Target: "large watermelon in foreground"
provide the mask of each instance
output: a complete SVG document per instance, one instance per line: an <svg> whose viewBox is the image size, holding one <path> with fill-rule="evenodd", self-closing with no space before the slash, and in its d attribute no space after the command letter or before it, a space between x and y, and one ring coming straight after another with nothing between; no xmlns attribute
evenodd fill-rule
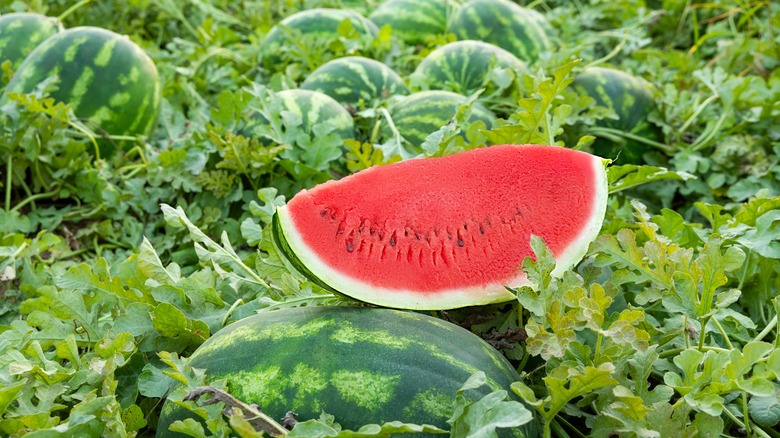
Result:
<svg viewBox="0 0 780 438"><path fill-rule="evenodd" d="M114 135L149 135L157 119L161 95L160 81L154 63L143 50L126 37L101 28L91 27L79 27L70 29L52 36L36 48L21 65L6 89L3 101L9 93L29 93L35 90L40 82L52 76L58 77L57 89L51 95L56 101L69 103L76 116L87 121L94 130Z"/></svg>
<svg viewBox="0 0 780 438"><path fill-rule="evenodd" d="M648 116L655 106L651 85L642 80L622 71L613 68L589 67L575 77L571 85L575 90L593 97L597 105L609 108L615 112L617 119L601 119L596 126L614 129L653 141L661 141L660 130L648 121ZM601 156L614 159L618 156L619 163L644 164L642 155L652 148L642 142L628 138L616 136L609 138L595 131L597 138L593 145L594 152ZM589 133L586 127L584 134Z"/></svg>
<svg viewBox="0 0 780 438"><path fill-rule="evenodd" d="M530 245L531 234L542 237L558 262L553 275L560 275L583 257L589 244L598 234L605 215L607 196L607 178L602 158L583 152L551 146L523 145L504 145L484 148L442 158L416 159L367 169L337 181L328 182L299 193L277 212L274 220L275 236L284 252L298 268L322 285L358 300L388 307L415 309L446 309L511 300L515 296L503 287L529 284L520 268L524 259L533 255Z"/></svg>
<svg viewBox="0 0 780 438"><path fill-rule="evenodd" d="M12 69L17 69L27 56L42 42L59 31L61 26L57 19L34 13L11 13L0 16L0 63L10 60ZM0 76L0 87L4 84Z"/></svg>
<svg viewBox="0 0 780 438"><path fill-rule="evenodd" d="M189 365L205 370L207 382L224 379L231 395L247 403L256 403L272 418L279 419L289 411L297 412L299 421L318 418L322 411L332 414L342 427L355 430L365 424L380 424L391 421L432 425L449 430L446 420L452 413L455 393L473 372L484 371L487 377L488 386L465 393L472 402L495 390L507 390L512 382L521 379L510 363L484 341L467 330L430 316L387 309L348 307L305 307L262 313L242 320L218 332L199 347L190 359ZM164 405L158 425L158 437L178 436L167 431L173 422L187 417L188 411L169 400ZM505 430L507 436L537 437L536 422L532 420L514 431Z"/></svg>

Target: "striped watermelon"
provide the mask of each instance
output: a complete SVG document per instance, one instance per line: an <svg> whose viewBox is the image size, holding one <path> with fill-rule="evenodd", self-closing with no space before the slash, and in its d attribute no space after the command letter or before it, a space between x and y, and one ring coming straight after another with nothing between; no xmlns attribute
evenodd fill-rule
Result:
<svg viewBox="0 0 780 438"><path fill-rule="evenodd" d="M536 60L541 53L551 51L553 47L546 32L551 28L539 13L533 12L507 0L472 0L462 6L454 16L448 30L453 33L461 40L479 40L494 44L512 53L523 61L532 62Z"/></svg>
<svg viewBox="0 0 780 438"><path fill-rule="evenodd" d="M520 72L526 70L526 65L511 53L495 45L479 41L465 40L447 44L434 50L419 64L412 77L413 83L421 83L432 89L445 89L466 95L470 95L479 89L485 87L490 88L489 77L492 68L497 67L507 68Z"/></svg>
<svg viewBox="0 0 780 438"><path fill-rule="evenodd" d="M612 109L619 119L603 119L598 122L597 126L615 129L654 141L661 141L661 136L658 129L647 120L649 113L656 107L651 86L642 80L622 71L613 68L589 67L575 77L571 85L574 89L595 99L597 105ZM620 152L620 161L626 163L643 164L642 155L649 150L648 145L626 138L608 138L602 137L597 139L593 146L594 152L601 156L614 159Z"/></svg>
<svg viewBox="0 0 780 438"><path fill-rule="evenodd" d="M10 61L12 67L15 71L33 49L48 38L61 30L61 25L55 18L33 13L12 13L0 16L0 62ZM0 88L5 84L0 75Z"/></svg>
<svg viewBox="0 0 780 438"><path fill-rule="evenodd" d="M448 19L457 9L459 4L454 0L388 0L381 3L368 17L379 27L386 25L391 26L393 35L408 44L423 44L427 37L445 33Z"/></svg>
<svg viewBox="0 0 780 438"><path fill-rule="evenodd" d="M400 100L390 110L391 116L397 130L410 144L416 147L420 146L426 137L448 123L455 115L459 106L465 101L466 97L462 95L448 91L430 90L411 94ZM490 128L497 117L476 101L473 106L470 121L482 120ZM392 132L386 122L382 129L382 135L385 140L392 138Z"/></svg>
<svg viewBox="0 0 780 438"><path fill-rule="evenodd" d="M379 31L376 25L365 17L355 12L347 10L323 8L316 8L299 12L287 17L272 28L263 39L260 49L260 61L263 67L272 72L280 69L280 64L282 60L281 51L299 44L314 44L320 41L328 41L338 36L338 28L345 20L349 20L359 34L376 37ZM291 37L295 38L298 33L305 39L290 40ZM318 66L309 66L315 68Z"/></svg>
<svg viewBox="0 0 780 438"><path fill-rule="evenodd" d="M355 430L365 424L380 424L391 421L434 425L448 430L447 418L452 414L455 393L471 374L480 370L486 373L488 386L465 392L468 399L475 400L494 390L506 389L520 378L511 364L499 353L471 332L431 316L388 309L352 307L305 307L267 312L245 318L217 332L193 353L188 365L204 370L208 382L225 379L228 393L245 402L258 404L270 418L279 419L289 411L295 411L299 421L318 418L323 411L333 415L343 428ZM157 437L184 436L168 431L174 421L193 416L170 398L164 404L158 425ZM513 431L505 430L507 436L537 437L534 420Z"/></svg>
<svg viewBox="0 0 780 438"><path fill-rule="evenodd" d="M328 95L344 105L358 106L361 100L369 107L375 106L383 100L394 95L408 95L408 90L403 80L398 74L385 64L368 58L355 56L336 59L324 64L311 73L301 85L302 89L312 90L322 92Z"/></svg>
<svg viewBox="0 0 780 438"><path fill-rule="evenodd" d="M326 122L332 125L336 134L343 139L354 138L355 134L352 116L344 107L332 98L321 92L299 89L290 89L276 93L285 110L295 114L301 119L301 129L310 136L314 134L311 130L315 124ZM262 137L261 127L268 122L260 113L256 113L251 116L246 125L239 133L248 137Z"/></svg>
<svg viewBox="0 0 780 438"><path fill-rule="evenodd" d="M156 123L161 97L160 82L155 65L145 52L126 37L101 28L91 27L78 27L56 34L37 47L24 61L7 87L3 100L11 93L28 93L33 91L40 82L52 76L59 77L58 89L50 95L56 100L70 104L76 116L84 120L98 132L103 132L113 135L149 135ZM111 150L110 142L104 142L102 148L106 152Z"/></svg>

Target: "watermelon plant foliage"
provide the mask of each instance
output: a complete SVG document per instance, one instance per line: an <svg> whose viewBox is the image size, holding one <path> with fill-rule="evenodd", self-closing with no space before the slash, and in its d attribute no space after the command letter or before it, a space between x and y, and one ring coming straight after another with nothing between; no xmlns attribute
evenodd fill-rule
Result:
<svg viewBox="0 0 780 438"><path fill-rule="evenodd" d="M590 67L609 65L651 84L655 108L643 119L660 133L648 142L639 162L609 167L610 199L603 228L581 263L558 279L544 242L533 241L535 256L522 265L532 285L511 291L518 298L506 304L429 313L477 333L507 357L521 376L503 392L475 401L455 397L446 431L459 438L509 432L520 416L508 398L517 396L533 409L540 429L545 436L723 436L778 437L780 370L777 321L780 310L780 159L780 75L777 32L780 6L777 2L581 1L522 2L555 48L528 59L527 72L488 71L488 88L464 97L448 120L430 127L413 149L392 132L383 134L391 109L403 96L386 96L377 105L349 109L355 135L346 139L332 135L333 125L318 119L308 124L283 106L278 92L299 88L311 72L332 59L358 55L381 62L407 81L426 55L458 38L446 30L407 41L403 31L384 24L368 37L348 19L315 43L290 30L274 64L263 66L260 45L273 26L297 12L317 8L346 9L369 18L381 2L345 0L268 1L264 0L132 1L0 0L0 16L27 11L58 19L64 29L93 25L126 36L155 62L160 82L159 115L149 136L110 136L124 145L111 156L94 155L105 134L76 113L73 102L54 100L61 83L46 79L19 93L10 93L0 108L0 436L153 436L163 401L175 382L194 388L204 384L202 370L188 366L188 357L218 330L259 312L298 307L355 304L312 283L278 254L269 226L274 211L302 189L372 166L414 157L446 155L491 144L535 142L592 151L594 138L577 134L614 120L614 111L573 88L572 79ZM371 436L438 431L397 419L348 431L327 411L314 418L300 418L290 436ZM223 402L196 407L205 424L181 424L193 436L258 435L247 415L222 416ZM241 124L260 112L268 122L260 139L241 136ZM494 123L468 122L480 104L497 114ZM3 62L2 82L13 79L16 63ZM478 372L458 387L479 385Z"/></svg>

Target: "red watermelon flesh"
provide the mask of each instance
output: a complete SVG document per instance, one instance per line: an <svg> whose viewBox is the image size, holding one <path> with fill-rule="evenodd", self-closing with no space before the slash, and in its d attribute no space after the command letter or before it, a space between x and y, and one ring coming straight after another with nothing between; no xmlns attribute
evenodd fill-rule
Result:
<svg viewBox="0 0 780 438"><path fill-rule="evenodd" d="M527 278L521 270L522 261L533 254L530 245L530 235L543 237L559 264L553 274L560 274L578 262L600 230L606 208L607 182L603 159L590 154L558 147L530 145L505 145L483 148L441 158L417 159L371 168L299 193L277 212L277 226L290 256L297 259L317 281L355 299L384 306L414 309L444 309L512 300L514 296L503 287L527 284Z"/></svg>

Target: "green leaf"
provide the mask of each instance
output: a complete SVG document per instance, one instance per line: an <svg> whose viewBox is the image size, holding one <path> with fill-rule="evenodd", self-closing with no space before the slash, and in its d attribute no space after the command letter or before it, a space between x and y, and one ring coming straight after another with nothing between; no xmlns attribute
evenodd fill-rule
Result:
<svg viewBox="0 0 780 438"><path fill-rule="evenodd" d="M625 165L612 165L607 168L607 174L609 189L609 193L612 194L655 181L668 180L685 181L696 178L694 175L683 171L671 171L666 168L646 165L641 165L627 164Z"/></svg>
<svg viewBox="0 0 780 438"><path fill-rule="evenodd" d="M753 396L748 403L748 411L752 420L760 426L764 427L771 428L780 423L780 391L776 391L775 393L769 396Z"/></svg>
<svg viewBox="0 0 780 438"><path fill-rule="evenodd" d="M641 397L636 396L628 389L622 386L615 386L612 393L617 400L605 408L601 413L616 420L615 432L633 432L637 437L656 438L660 438L660 434L652 429L645 419L649 409L644 405Z"/></svg>
<svg viewBox="0 0 780 438"><path fill-rule="evenodd" d="M543 379L547 390L548 396L535 402L534 406L545 421L545 429L548 430L553 419L568 403L577 398L591 393L601 388L617 384L619 382L610 376L615 369L612 363L604 363L596 367L591 366L577 367L558 366ZM512 384L512 391L519 395L523 393L521 385L517 382Z"/></svg>
<svg viewBox="0 0 780 438"><path fill-rule="evenodd" d="M723 419L718 415L710 415L704 412L700 412L695 415L695 418L692 424L693 428L697 431L700 436L720 436L724 431L724 427L725 427Z"/></svg>
<svg viewBox="0 0 780 438"><path fill-rule="evenodd" d="M17 395L22 389L25 385L24 382L20 382L7 386L0 389L0 413L5 412L10 403L16 399Z"/></svg>
<svg viewBox="0 0 780 438"><path fill-rule="evenodd" d="M517 110L509 119L509 123L486 132L487 140L493 144L527 144L562 145L555 138L563 132L562 127L571 113L571 106L565 103L561 103L557 98L573 80L569 75L572 70L581 60L575 60L562 65L554 70L552 79L541 74L534 79L534 92L531 96L520 99L517 104Z"/></svg>
<svg viewBox="0 0 780 438"><path fill-rule="evenodd" d="M775 259L780 259L780 210L774 210L760 216L756 219L755 228L750 229L737 239L740 243L764 257Z"/></svg>
<svg viewBox="0 0 780 438"><path fill-rule="evenodd" d="M154 328L163 336L176 337L185 333L187 329L189 321L182 311L171 304L167 303L161 303L156 306L152 312L151 317Z"/></svg>
<svg viewBox="0 0 780 438"><path fill-rule="evenodd" d="M159 284L176 284L181 278L181 274L179 266L175 263L171 263L168 268L164 267L159 257L154 249L148 239L144 238L139 248L138 263L138 268L146 277L155 281Z"/></svg>
<svg viewBox="0 0 780 438"><path fill-rule="evenodd" d="M133 404L122 410L122 420L125 425L127 430L131 432L140 430L147 425L147 421L144 417L144 414L141 408L137 404Z"/></svg>
<svg viewBox="0 0 780 438"><path fill-rule="evenodd" d="M172 432L176 432L184 434L188 436L199 438L207 438L205 431L201 423L192 418L188 418L183 420L178 420L172 423L168 429Z"/></svg>
<svg viewBox="0 0 780 438"><path fill-rule="evenodd" d="M450 436L458 438L475 437L497 437L496 429L518 427L533 420L533 415L521 403L507 399L507 391L499 390L492 392L475 402L468 402L464 394L468 390L478 388L486 384L486 377L483 371L478 371L470 377L456 393L454 412L448 423L452 425Z"/></svg>

